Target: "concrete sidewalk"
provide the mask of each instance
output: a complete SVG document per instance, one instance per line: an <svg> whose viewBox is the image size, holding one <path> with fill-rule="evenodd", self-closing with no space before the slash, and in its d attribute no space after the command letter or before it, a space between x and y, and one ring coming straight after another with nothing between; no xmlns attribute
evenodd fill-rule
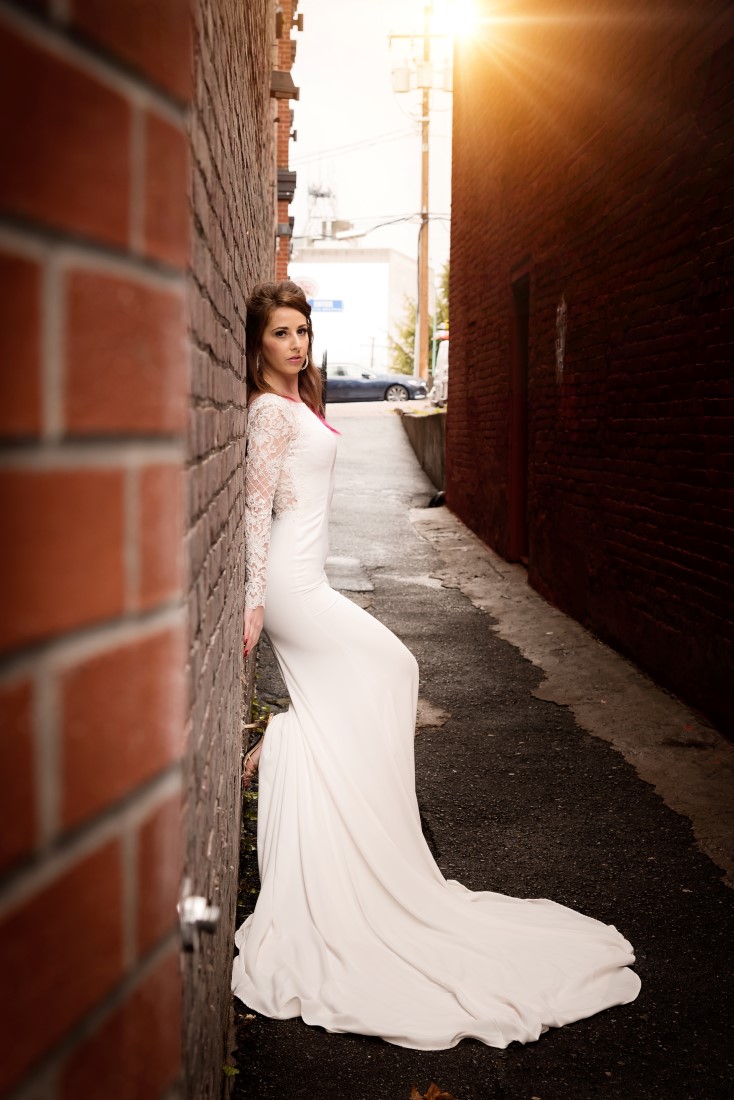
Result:
<svg viewBox="0 0 734 1100"><path fill-rule="evenodd" d="M279 1022L249 1015L238 1002L239 1038L237 1096L260 1099L314 1097L329 1100L409 1100L413 1084L424 1094L432 1081L462 1100L588 1100L599 1095L617 1100L731 1100L734 1093L732 1056L734 893L725 885L723 871L733 872L729 787L733 750L706 723L529 590L522 570L497 559L444 509L425 509L433 491L412 454L397 416L378 408L329 409L329 418L342 432L332 528L333 581L395 631L416 654L421 668L421 704L416 752L417 785L426 835L444 874L474 889L488 889L523 897L548 897L618 926L635 946L643 988L638 1001L542 1036L537 1043L497 1051L467 1040L452 1050L429 1053L405 1050L359 1036L332 1036L295 1020ZM258 693L275 700L283 696L263 646Z"/></svg>

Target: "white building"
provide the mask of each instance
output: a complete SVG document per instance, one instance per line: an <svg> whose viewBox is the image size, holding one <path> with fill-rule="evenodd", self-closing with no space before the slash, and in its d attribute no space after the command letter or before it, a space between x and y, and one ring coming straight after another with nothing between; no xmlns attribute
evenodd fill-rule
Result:
<svg viewBox="0 0 734 1100"><path fill-rule="evenodd" d="M379 372L390 370L391 362L388 336L396 336L405 319L406 298L415 301L417 297L417 262L397 250L328 246L320 248L295 249L289 264L289 278L303 287L311 304L314 335L315 363L320 366L323 352L327 350L329 362L351 362Z"/></svg>

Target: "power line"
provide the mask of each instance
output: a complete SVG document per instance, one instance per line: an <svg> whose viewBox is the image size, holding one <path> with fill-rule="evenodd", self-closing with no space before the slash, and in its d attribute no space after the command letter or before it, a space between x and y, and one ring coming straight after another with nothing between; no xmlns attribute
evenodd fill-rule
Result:
<svg viewBox="0 0 734 1100"><path fill-rule="evenodd" d="M364 139L343 145L320 150L292 158L292 164L302 164L312 161L336 155L340 155L365 149L384 143L391 142L415 133L414 127L410 127L369 138Z"/></svg>
<svg viewBox="0 0 734 1100"><path fill-rule="evenodd" d="M344 215L344 219L354 223L377 220L381 222L384 221L409 219L415 217L420 217L420 212L409 212L402 213L386 214L379 215L377 214L365 215ZM433 218L443 218L450 219L450 214L442 212L434 212L429 215Z"/></svg>
<svg viewBox="0 0 734 1100"><path fill-rule="evenodd" d="M336 237L322 238L331 240L346 241L360 238L380 228L400 223L410 222L422 218L421 212L398 216L375 224L353 234ZM451 218L448 214L429 214L427 216L428 220L443 221L450 222ZM299 234L292 237L294 241L298 240L319 239L310 234Z"/></svg>

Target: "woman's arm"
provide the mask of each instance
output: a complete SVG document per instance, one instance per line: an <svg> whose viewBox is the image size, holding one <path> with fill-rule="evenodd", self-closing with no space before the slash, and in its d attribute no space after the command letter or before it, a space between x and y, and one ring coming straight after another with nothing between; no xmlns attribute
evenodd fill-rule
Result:
<svg viewBox="0 0 734 1100"><path fill-rule="evenodd" d="M274 498L285 454L293 434L292 420L280 403L257 397L250 408L248 416L245 492L245 609L243 631L245 656L257 645L263 624L267 563Z"/></svg>

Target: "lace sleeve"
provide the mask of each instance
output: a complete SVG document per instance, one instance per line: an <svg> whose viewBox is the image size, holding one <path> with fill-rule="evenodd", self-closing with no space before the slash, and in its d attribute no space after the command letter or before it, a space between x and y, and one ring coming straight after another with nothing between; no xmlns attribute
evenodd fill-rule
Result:
<svg viewBox="0 0 734 1100"><path fill-rule="evenodd" d="M245 488L245 607L252 608L263 606L266 583L267 562L274 501L284 457L294 433L293 421L279 401L271 401L265 396L256 399L248 413Z"/></svg>

